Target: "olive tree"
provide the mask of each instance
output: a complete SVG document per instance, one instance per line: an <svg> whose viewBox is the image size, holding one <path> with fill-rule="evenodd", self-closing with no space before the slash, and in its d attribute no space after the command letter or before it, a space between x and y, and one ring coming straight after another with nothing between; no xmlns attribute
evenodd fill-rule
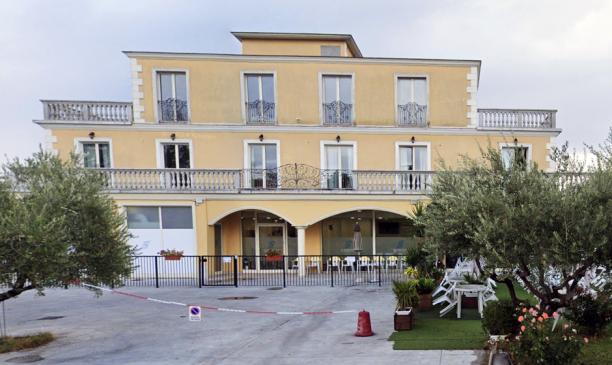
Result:
<svg viewBox="0 0 612 365"><path fill-rule="evenodd" d="M15 297L27 290L36 290L41 294L45 287L66 285L79 281L97 284L113 284L122 276L130 273L132 249L127 242L129 235L122 216L111 198L103 193L104 181L100 173L78 167L76 156L64 161L49 153L39 152L24 161L16 160L6 164L0 177L0 302Z"/></svg>
<svg viewBox="0 0 612 365"><path fill-rule="evenodd" d="M586 173L577 175L576 166L565 150L557 150L555 158L561 165L557 173L545 173L534 164L529 166L519 163L505 165L499 152L491 148L483 152L480 159L463 158L458 171L445 166L434 181L432 199L423 216L417 219L424 228L429 249L436 252L446 252L474 259L480 264L481 270L495 280L506 284L515 305L521 301L516 296L514 284L517 280L543 304L555 308L568 305L580 289L579 282L588 270L598 267L611 268L612 256L612 170L609 157L605 151L612 145L612 129L609 138L598 150L598 164Z"/></svg>

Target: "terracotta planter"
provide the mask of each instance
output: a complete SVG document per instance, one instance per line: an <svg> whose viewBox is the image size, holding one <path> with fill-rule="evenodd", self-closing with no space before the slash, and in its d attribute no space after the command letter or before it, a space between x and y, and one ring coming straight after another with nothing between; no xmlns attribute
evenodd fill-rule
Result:
<svg viewBox="0 0 612 365"><path fill-rule="evenodd" d="M418 307L419 311L427 311L431 310L432 304L432 293L427 293L429 294L419 294L419 305Z"/></svg>
<svg viewBox="0 0 612 365"><path fill-rule="evenodd" d="M164 256L165 261L166 260L170 260L175 261L180 260L182 256L176 255L168 255Z"/></svg>
<svg viewBox="0 0 612 365"><path fill-rule="evenodd" d="M273 255L269 256L266 256L266 261L271 262L277 262L282 261L283 256L281 255Z"/></svg>
<svg viewBox="0 0 612 365"><path fill-rule="evenodd" d="M396 311L394 315L394 329L397 331L402 331L411 330L414 325L414 313L411 309L404 311Z"/></svg>

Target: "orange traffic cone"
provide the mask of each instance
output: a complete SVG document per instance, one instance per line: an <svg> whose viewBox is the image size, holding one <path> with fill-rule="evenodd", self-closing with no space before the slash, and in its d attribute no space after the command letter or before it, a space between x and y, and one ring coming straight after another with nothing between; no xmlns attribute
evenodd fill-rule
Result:
<svg viewBox="0 0 612 365"><path fill-rule="evenodd" d="M356 331L355 336L361 337L365 337L372 336L373 334L371 326L370 317L369 312L363 310L358 313L357 333Z"/></svg>

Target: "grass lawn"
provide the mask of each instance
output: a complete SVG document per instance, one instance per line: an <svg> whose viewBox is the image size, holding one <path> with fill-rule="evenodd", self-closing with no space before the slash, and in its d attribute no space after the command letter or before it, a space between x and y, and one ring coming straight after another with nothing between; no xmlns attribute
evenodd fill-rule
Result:
<svg viewBox="0 0 612 365"><path fill-rule="evenodd" d="M54 340L54 336L48 332L42 332L33 335L23 336L14 336L0 337L0 353L4 353L9 352L18 351L37 347L42 346Z"/></svg>
<svg viewBox="0 0 612 365"><path fill-rule="evenodd" d="M602 338L598 340L592 340L587 344L583 346L582 353L582 357L579 363L582 365L591 365L608 364L612 363L612 324L608 328L608 336L602 336Z"/></svg>
<svg viewBox="0 0 612 365"><path fill-rule="evenodd" d="M412 330L408 331L394 332L388 340L394 341L393 349L397 350L436 349L482 349L486 344L488 337L482 329L480 316L476 309L462 309L462 318L457 320L455 309L443 317L438 316L442 306L437 306L426 312L416 312L415 317L415 324ZM510 298L507 287L499 283L496 294L499 299ZM535 300L528 295L520 286L515 286L519 299L532 299L535 305Z"/></svg>

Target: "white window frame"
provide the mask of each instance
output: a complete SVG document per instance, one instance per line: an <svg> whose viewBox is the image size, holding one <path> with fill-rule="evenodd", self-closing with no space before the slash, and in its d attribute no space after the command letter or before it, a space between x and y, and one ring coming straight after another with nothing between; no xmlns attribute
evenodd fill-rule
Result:
<svg viewBox="0 0 612 365"><path fill-rule="evenodd" d="M503 148L527 148L527 167L528 169L532 161L532 144L518 143L498 143L500 155L502 152Z"/></svg>
<svg viewBox="0 0 612 365"><path fill-rule="evenodd" d="M250 170L250 166L251 158L249 145L276 145L276 160L277 168L281 167L280 160L280 140L268 140L264 139L260 141L259 139L251 139L247 140L243 140L243 164L245 170ZM251 180L249 174L244 174L244 186L251 187ZM280 178L277 184L280 188ZM265 162L265 148L263 158ZM264 178L264 190L266 182Z"/></svg>
<svg viewBox="0 0 612 365"><path fill-rule="evenodd" d="M338 142L334 140L321 140L320 143L320 170L327 170L327 160L325 150L325 146L348 146L352 147L353 155L353 166L352 171L358 170L357 160L358 162L357 153L357 141L342 141ZM327 187L327 179L321 174L321 185ZM355 179L352 183L356 183Z"/></svg>
<svg viewBox="0 0 612 365"><path fill-rule="evenodd" d="M395 120L398 125L400 123L398 110L399 100L398 96L399 92L399 79L405 78L422 79L424 78L426 83L426 99L427 103L426 122L427 126L429 124L430 116L430 84L430 79L429 75L425 74L416 74L396 73L394 76L394 89L395 91L394 100Z"/></svg>
<svg viewBox="0 0 612 365"><path fill-rule="evenodd" d="M319 80L319 110L320 124L325 126L325 117L323 105L324 97L323 76L351 76L351 123L354 124L356 117L355 90L355 72L319 72L318 76ZM339 82L338 80L336 94L337 100L339 99Z"/></svg>
<svg viewBox="0 0 612 365"><path fill-rule="evenodd" d="M102 138L96 137L92 138L86 137L80 138L74 138L74 151L80 156L79 163L84 167L83 152L83 143L96 143L96 166L99 166L99 156L97 143L108 143L109 147L109 156L110 168L114 168L113 152L112 139L110 138Z"/></svg>
<svg viewBox="0 0 612 365"><path fill-rule="evenodd" d="M154 113L155 121L158 123L162 122L160 118L159 112L159 108L158 104L160 95L158 93L158 86L159 78L158 80L159 73L170 72L185 73L186 81L187 110L187 120L184 122L176 122L179 123L191 123L191 115L190 88L190 79L189 70L185 68L154 68L152 71L152 78L154 101L153 99L154 107ZM176 94L174 89L175 82L173 82L173 89L175 96Z"/></svg>
<svg viewBox="0 0 612 365"><path fill-rule="evenodd" d="M192 141L191 139L155 139L156 146L157 168L165 169L164 164L164 158L162 145L167 144L188 144L189 148L190 160L190 169L194 169L194 157ZM178 163L178 156L177 161Z"/></svg>
<svg viewBox="0 0 612 365"><path fill-rule="evenodd" d="M240 70L241 109L243 123L247 124L247 120L246 105L247 97L246 76L249 75L272 75L273 79L274 99L275 106L274 117L274 123L277 123L278 119L278 103L277 80L277 76L276 71L254 70ZM260 96L262 94L261 80L259 86L260 92Z"/></svg>
<svg viewBox="0 0 612 365"><path fill-rule="evenodd" d="M401 147L426 147L427 151L427 161L426 163L427 171L431 171L431 142L414 142L408 141L399 141L395 143L395 167L396 171L400 171L400 151Z"/></svg>

